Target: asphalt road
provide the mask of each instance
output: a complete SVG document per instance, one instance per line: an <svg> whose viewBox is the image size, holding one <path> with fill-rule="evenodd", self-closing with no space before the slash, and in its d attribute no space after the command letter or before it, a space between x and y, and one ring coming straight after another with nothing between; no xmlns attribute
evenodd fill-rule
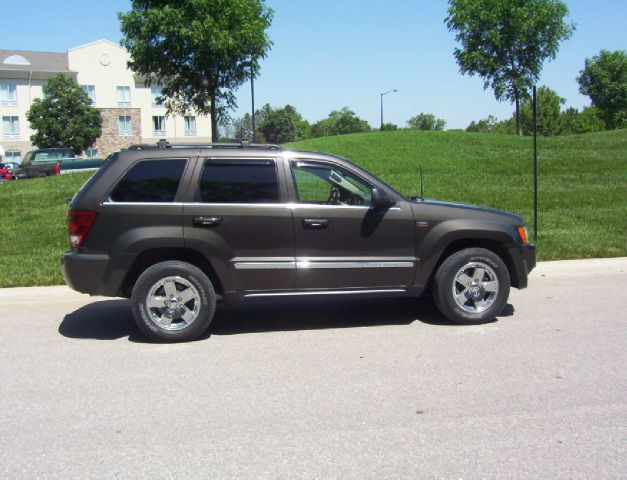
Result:
<svg viewBox="0 0 627 480"><path fill-rule="evenodd" d="M494 323L481 326L454 326L443 321L429 301L404 299L285 301L219 309L212 335L194 343L171 345L145 343L133 323L126 300L90 298L61 287L0 290L0 477L5 478L201 477L206 478L483 478L627 478L627 257L623 259L542 263L533 274L527 291L513 291L506 312Z"/></svg>

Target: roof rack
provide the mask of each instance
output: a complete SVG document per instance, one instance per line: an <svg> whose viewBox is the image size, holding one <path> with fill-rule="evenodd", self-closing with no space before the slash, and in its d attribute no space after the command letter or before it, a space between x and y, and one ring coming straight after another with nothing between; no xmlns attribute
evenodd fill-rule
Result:
<svg viewBox="0 0 627 480"><path fill-rule="evenodd" d="M235 143L180 143L172 144L164 139L160 139L156 144L135 144L126 148L126 150L150 150L176 148L198 148L235 149L252 148L257 149L280 150L283 148L279 145L273 144L264 144L250 143L246 141Z"/></svg>

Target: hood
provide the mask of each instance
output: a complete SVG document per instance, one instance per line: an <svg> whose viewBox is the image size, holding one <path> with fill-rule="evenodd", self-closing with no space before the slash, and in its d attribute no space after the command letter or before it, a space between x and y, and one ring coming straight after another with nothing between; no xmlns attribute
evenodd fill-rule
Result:
<svg viewBox="0 0 627 480"><path fill-rule="evenodd" d="M425 199L423 200L417 197L411 199L413 203L421 204L462 209L475 211L476 212L483 212L497 214L505 216L516 223L523 225L524 221L521 217L513 213L498 209L469 204L431 199Z"/></svg>

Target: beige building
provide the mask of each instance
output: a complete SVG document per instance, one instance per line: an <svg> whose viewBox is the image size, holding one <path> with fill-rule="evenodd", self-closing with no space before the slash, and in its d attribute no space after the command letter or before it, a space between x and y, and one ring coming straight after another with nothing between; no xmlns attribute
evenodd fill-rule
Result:
<svg viewBox="0 0 627 480"><path fill-rule="evenodd" d="M42 97L42 86L53 76L61 73L75 80L92 99L92 104L100 110L103 119L102 134L86 155L103 158L110 153L137 143L154 143L161 139L181 143L205 143L211 141L211 123L209 117L197 115L192 112L185 116L166 116L165 108L155 100L160 94L160 88L153 86L147 86L142 78L134 74L127 67L129 52L109 40L99 40L88 44L72 48L66 53L0 50L0 144L5 151L6 161L18 161L33 147L29 140L32 132L26 118L26 114L34 99Z"/></svg>

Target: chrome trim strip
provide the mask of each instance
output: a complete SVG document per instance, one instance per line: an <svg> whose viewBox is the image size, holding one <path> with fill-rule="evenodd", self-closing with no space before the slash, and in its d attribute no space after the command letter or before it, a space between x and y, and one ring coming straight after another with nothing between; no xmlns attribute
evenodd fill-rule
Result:
<svg viewBox="0 0 627 480"><path fill-rule="evenodd" d="M244 294L244 297L259 297L282 296L295 296L318 295L341 295L362 294L385 293L402 293L408 290L401 288L396 288L394 289L382 289L360 290L337 290L315 291L288 292L268 293L258 293Z"/></svg>
<svg viewBox="0 0 627 480"><path fill-rule="evenodd" d="M297 269L358 269L381 268L414 268L414 261L323 261L297 260L296 265Z"/></svg>
<svg viewBox="0 0 627 480"><path fill-rule="evenodd" d="M240 270L269 269L296 269L296 262L292 261L290 262L234 262L235 269Z"/></svg>
<svg viewBox="0 0 627 480"><path fill-rule="evenodd" d="M271 208L302 209L316 209L320 208L327 209L354 209L369 210L372 208L368 206L342 205L301 204L295 203L213 203L189 202L121 202L105 201L100 204L103 205L138 206L168 206L221 207L248 207ZM386 210L391 210L400 211L401 207L391 207Z"/></svg>

